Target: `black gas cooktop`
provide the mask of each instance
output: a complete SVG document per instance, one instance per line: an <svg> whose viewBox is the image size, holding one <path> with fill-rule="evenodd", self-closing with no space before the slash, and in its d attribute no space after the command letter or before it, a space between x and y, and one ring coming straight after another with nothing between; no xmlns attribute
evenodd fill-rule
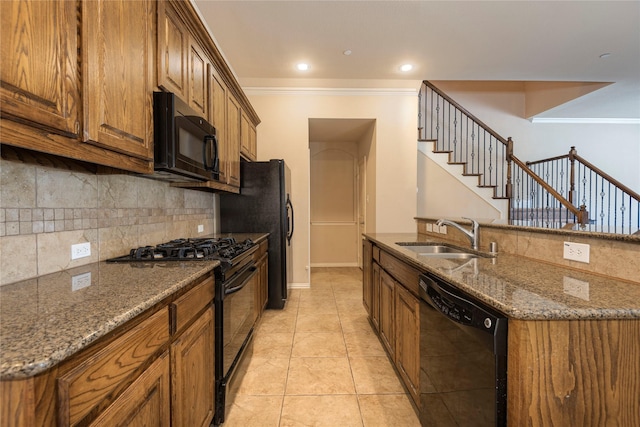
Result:
<svg viewBox="0 0 640 427"><path fill-rule="evenodd" d="M255 244L250 238L238 243L233 237L223 237L221 238L192 238L171 240L171 241L154 246L145 246L131 249L129 254L119 257L109 259L106 261L112 263L123 262L144 262L167 261L185 261L218 260L225 261L232 264L234 259L255 245Z"/></svg>

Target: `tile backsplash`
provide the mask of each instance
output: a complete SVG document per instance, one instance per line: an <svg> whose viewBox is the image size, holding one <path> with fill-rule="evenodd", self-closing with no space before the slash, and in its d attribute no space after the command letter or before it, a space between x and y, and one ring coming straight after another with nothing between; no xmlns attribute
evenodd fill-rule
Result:
<svg viewBox="0 0 640 427"><path fill-rule="evenodd" d="M205 192L171 187L168 183L128 174L101 174L71 162L50 162L28 156L17 156L11 147L1 146L2 156L0 160L0 285L126 254L132 247L157 244L174 238L202 236L217 232L217 195ZM91 256L71 261L71 245L85 242L91 243ZM197 233L199 224L203 226L204 232Z"/></svg>

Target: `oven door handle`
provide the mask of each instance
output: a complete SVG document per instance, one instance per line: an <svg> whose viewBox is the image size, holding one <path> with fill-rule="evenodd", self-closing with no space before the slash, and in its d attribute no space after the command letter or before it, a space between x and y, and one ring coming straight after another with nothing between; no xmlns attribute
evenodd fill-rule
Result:
<svg viewBox="0 0 640 427"><path fill-rule="evenodd" d="M224 294L228 295L232 294L241 290L257 272L257 267L252 264L244 269L239 275L239 277L232 282L240 282L239 286L225 287Z"/></svg>

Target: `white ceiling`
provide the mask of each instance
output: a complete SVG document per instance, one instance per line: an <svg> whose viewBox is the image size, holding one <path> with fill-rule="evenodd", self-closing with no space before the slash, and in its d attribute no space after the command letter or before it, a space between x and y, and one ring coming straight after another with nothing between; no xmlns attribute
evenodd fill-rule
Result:
<svg viewBox="0 0 640 427"><path fill-rule="evenodd" d="M281 86L285 79L305 79L309 86L331 85L333 80L362 79L397 81L401 80L544 81L609 82L614 84L539 115L544 117L583 118L640 118L640 1L374 1L303 1L244 1L192 0L198 8L241 83L272 80L274 86ZM294 68L299 61L309 62L311 69L303 74ZM406 74L399 71L399 65L412 62L414 69ZM348 57L342 53L347 48L353 52ZM611 53L606 59L599 58L602 53Z"/></svg>

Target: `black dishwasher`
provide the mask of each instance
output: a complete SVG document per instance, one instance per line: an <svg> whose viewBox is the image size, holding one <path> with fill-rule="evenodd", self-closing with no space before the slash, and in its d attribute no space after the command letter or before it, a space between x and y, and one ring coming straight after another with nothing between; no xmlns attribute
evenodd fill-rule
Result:
<svg viewBox="0 0 640 427"><path fill-rule="evenodd" d="M432 275L421 275L419 288L421 297L420 312L421 331L420 335L420 388L421 410L420 418L422 426L438 427L463 426L467 427L506 426L507 348L507 317L488 307L462 291Z"/></svg>

